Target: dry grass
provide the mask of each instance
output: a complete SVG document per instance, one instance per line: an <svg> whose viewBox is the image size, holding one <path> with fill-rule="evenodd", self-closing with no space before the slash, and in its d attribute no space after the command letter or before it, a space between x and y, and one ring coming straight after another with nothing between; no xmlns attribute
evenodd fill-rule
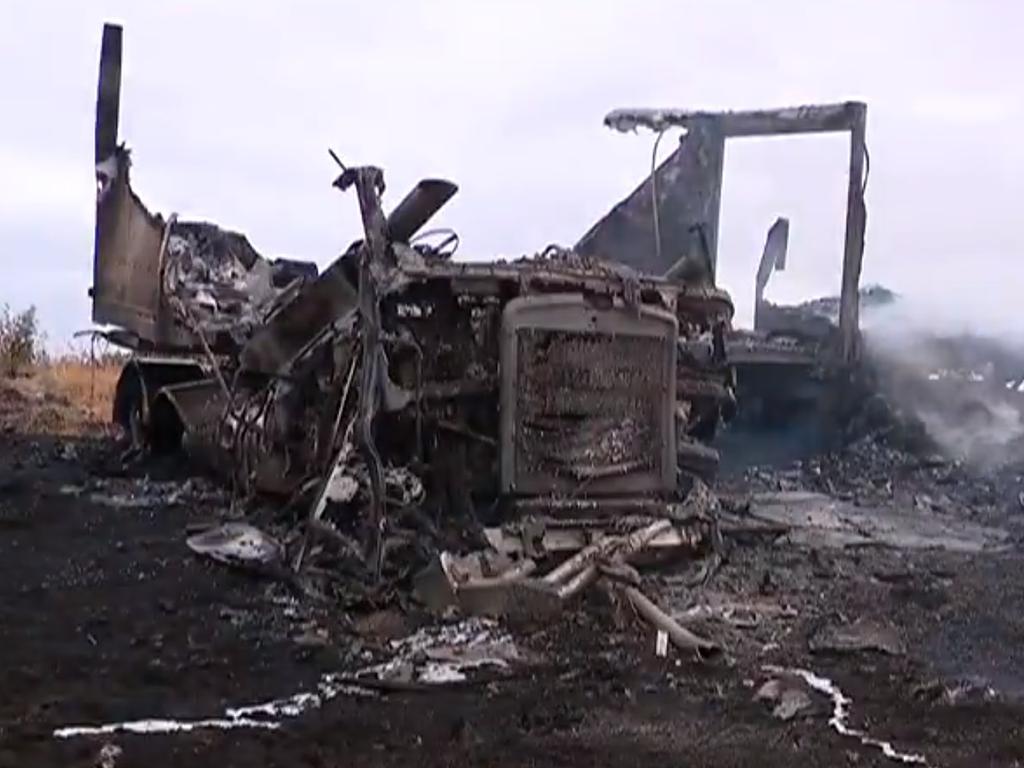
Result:
<svg viewBox="0 0 1024 768"><path fill-rule="evenodd" d="M0 380L0 428L25 433L64 435L95 434L109 429L114 392L122 365L121 361L105 360L93 366L86 360L75 357L65 357L34 367L26 375Z"/></svg>
<svg viewBox="0 0 1024 768"><path fill-rule="evenodd" d="M76 360L63 359L52 363L42 369L41 374L47 382L51 390L63 396L74 406L98 421L109 421L116 385L122 369L122 362L105 362L92 366L87 362Z"/></svg>

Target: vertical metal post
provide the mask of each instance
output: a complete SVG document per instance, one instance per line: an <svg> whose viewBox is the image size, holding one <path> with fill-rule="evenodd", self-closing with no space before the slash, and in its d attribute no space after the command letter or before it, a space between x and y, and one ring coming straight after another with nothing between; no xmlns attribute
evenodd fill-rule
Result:
<svg viewBox="0 0 1024 768"><path fill-rule="evenodd" d="M851 141L850 165L848 187L847 216L840 302L840 327L843 361L848 364L853 362L858 355L859 323L859 286L863 255L866 214L864 195L866 108L864 104L855 103L848 105L852 112L850 122Z"/></svg>
<svg viewBox="0 0 1024 768"><path fill-rule="evenodd" d="M114 154L117 146L121 81L123 32L120 26L112 24L105 24L103 30L97 93L95 129L95 148L94 163L99 164Z"/></svg>

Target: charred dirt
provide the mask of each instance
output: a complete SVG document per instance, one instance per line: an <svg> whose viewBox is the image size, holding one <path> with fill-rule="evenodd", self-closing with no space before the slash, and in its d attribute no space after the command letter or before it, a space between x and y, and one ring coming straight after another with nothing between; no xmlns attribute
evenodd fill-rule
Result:
<svg viewBox="0 0 1024 768"><path fill-rule="evenodd" d="M793 670L804 670L832 683L849 699L844 724L929 765L1016 765L1024 761L1024 659L1019 652L1024 604L1017 482L1011 472L985 479L956 464L917 461L879 445L785 471L765 471L721 490L724 561L705 581L692 560L645 570L645 588L667 612L725 649L719 657L705 660L673 648L659 657L656 634L628 608L590 590L544 622L487 626L509 638L517 651L508 663L446 682L395 677L387 686L323 688L325 678L350 675L401 656L404 638L461 620L431 617L413 601L354 613L298 595L287 583L198 558L183 543L193 526L232 516L230 497L174 459L122 465L120 447L108 438L63 438L9 430L1 453L0 521L6 547L0 566L3 701L0 707L0 763L7 765L401 765L633 765L651 761L698 765L890 765L880 746L833 730L834 700L804 684ZM937 546L905 548L877 542L807 544L787 528L767 526L759 494L820 489L835 465L848 484L831 490L883 520L916 496L912 515L987 526L1004 534L997 545L961 552ZM209 725L166 733L115 732L57 737L61 728L147 721L230 721L228 711L277 701L276 728ZM885 497L874 476L900 456L907 467L890 474L911 496ZM289 716L280 703L319 689L322 700Z"/></svg>

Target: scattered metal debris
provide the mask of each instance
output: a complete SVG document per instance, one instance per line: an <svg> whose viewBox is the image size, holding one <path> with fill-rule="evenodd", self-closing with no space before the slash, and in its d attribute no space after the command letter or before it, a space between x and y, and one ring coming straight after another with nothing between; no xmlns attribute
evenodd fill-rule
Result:
<svg viewBox="0 0 1024 768"><path fill-rule="evenodd" d="M469 618L457 623L425 628L408 637L391 642L392 658L382 664L372 666L359 671L351 679L367 683L371 680L443 684L467 681L472 674L489 669L505 674L512 664L521 663L523 659L512 638L494 622L478 618Z"/></svg>
<svg viewBox="0 0 1024 768"><path fill-rule="evenodd" d="M777 619L791 619L797 617L798 611L791 606L767 599L738 602L732 600L726 601L708 600L706 596L701 602L686 609L678 616L684 621L715 620L736 628L753 628L768 620Z"/></svg>
<svg viewBox="0 0 1024 768"><path fill-rule="evenodd" d="M698 636L681 625L665 613L636 587L613 582L609 582L615 590L621 591L636 611L657 631L666 633L673 644L679 649L693 651L701 658L717 654L721 649L715 642Z"/></svg>
<svg viewBox="0 0 1024 768"><path fill-rule="evenodd" d="M144 478L138 481L130 480L94 480L84 486L65 486L60 489L60 493L66 495L76 495L85 494L92 502L120 509L142 509L169 506L179 504L208 505L215 508L225 504L226 498L222 491L208 487L193 478L183 481L152 481Z"/></svg>
<svg viewBox="0 0 1024 768"><path fill-rule="evenodd" d="M281 562L284 557L284 547L280 542L252 525L241 522L227 522L187 538L187 546L195 553L229 565L252 568L267 569Z"/></svg>
<svg viewBox="0 0 1024 768"><path fill-rule="evenodd" d="M780 720L787 721L797 716L806 717L815 713L815 703L810 694L813 690L800 676L783 674L764 683L755 694L755 701L767 701L773 705L772 715Z"/></svg>
<svg viewBox="0 0 1024 768"><path fill-rule="evenodd" d="M441 553L436 563L419 576L417 592L426 603L437 610L456 604L463 612L497 616L515 615L521 618L524 613L534 617L558 613L566 602L574 598L587 587L600 581L607 592L616 594L633 606L634 610L660 633L664 633L678 647L707 655L719 651L716 644L691 633L654 605L637 587L641 576L627 563L644 553L656 539L674 530L670 520L659 520L621 535L601 535L591 544L582 548L540 578L531 578L538 564L529 557L500 569L481 567L480 562L489 560L485 555L457 558L446 552ZM682 544L686 539L680 536L677 541ZM492 560L501 554L495 551Z"/></svg>
<svg viewBox="0 0 1024 768"><path fill-rule="evenodd" d="M658 520L621 535L599 535L592 544L582 547L542 577L532 578L537 566L536 560L524 558L515 563L506 559L502 567L494 567L504 557L495 549L491 554L457 558L445 552L418 577L417 593L426 604L439 611L454 604L464 613L509 617L520 622L525 618L533 620L558 614L565 604L589 586L599 582L605 591L631 605L635 611L676 646L707 656L719 650L716 644L691 633L654 605L637 587L641 577L627 562L643 555L659 537L674 543L677 548L684 548L689 541L669 520ZM494 531L492 540L503 541L501 532ZM539 554L538 543L544 541L542 536L532 547Z"/></svg>

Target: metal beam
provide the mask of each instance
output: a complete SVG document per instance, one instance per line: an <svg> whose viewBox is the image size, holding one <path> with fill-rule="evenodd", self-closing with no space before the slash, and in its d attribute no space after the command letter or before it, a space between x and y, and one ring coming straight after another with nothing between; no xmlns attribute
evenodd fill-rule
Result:
<svg viewBox="0 0 1024 768"><path fill-rule="evenodd" d="M676 109L620 109L609 112L604 121L606 126L624 132L643 127L656 131L661 131L671 127L691 128L697 125L712 123L724 137L761 136L799 133L832 132L852 129L858 115L867 109L862 102L851 101L833 104L744 111L695 111Z"/></svg>

